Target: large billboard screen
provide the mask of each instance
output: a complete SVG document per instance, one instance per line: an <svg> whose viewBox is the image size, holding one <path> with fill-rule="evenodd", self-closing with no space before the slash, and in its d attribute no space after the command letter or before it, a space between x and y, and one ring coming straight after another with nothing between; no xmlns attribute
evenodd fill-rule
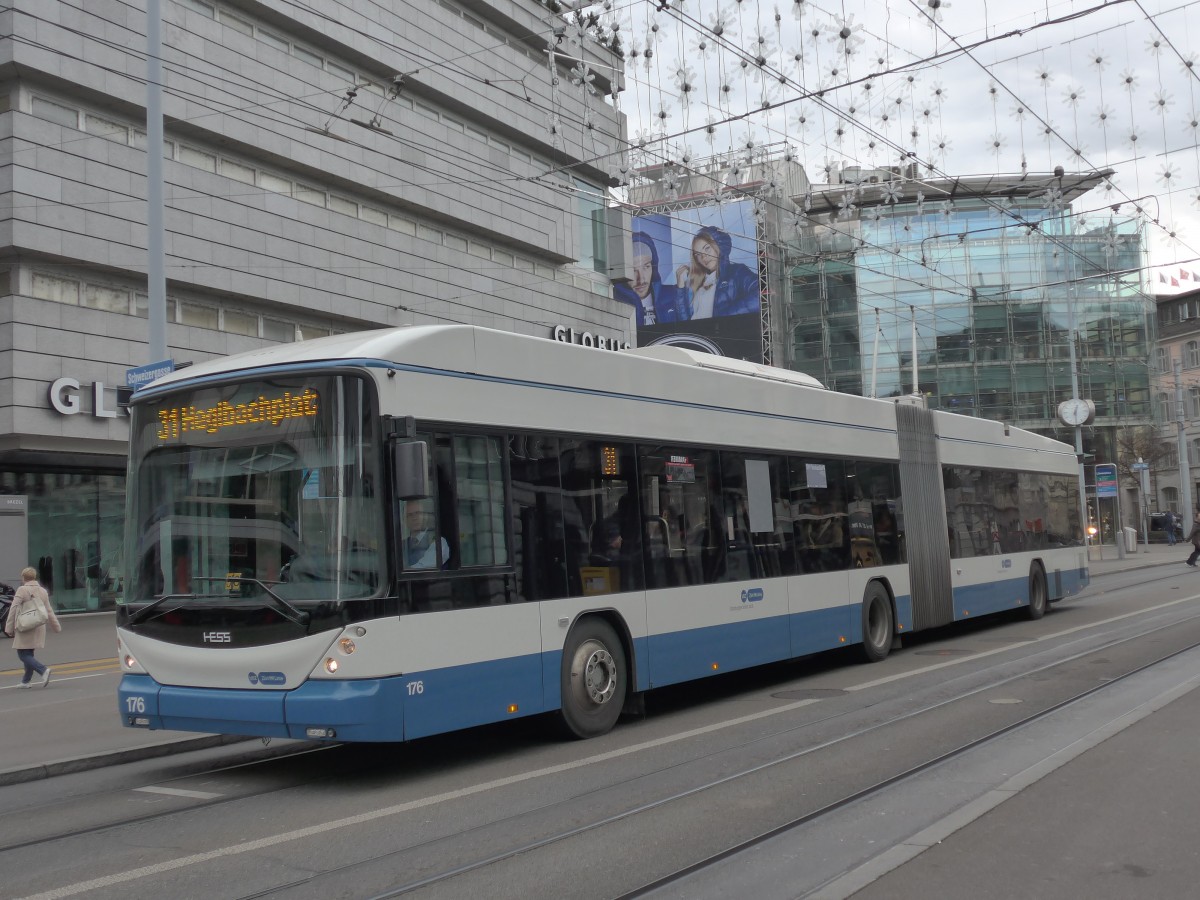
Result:
<svg viewBox="0 0 1200 900"><path fill-rule="evenodd" d="M633 217L632 264L628 283L615 286L614 297L635 307L638 345L674 344L758 363L763 362L760 309L762 304L753 203L752 199L674 212Z"/></svg>

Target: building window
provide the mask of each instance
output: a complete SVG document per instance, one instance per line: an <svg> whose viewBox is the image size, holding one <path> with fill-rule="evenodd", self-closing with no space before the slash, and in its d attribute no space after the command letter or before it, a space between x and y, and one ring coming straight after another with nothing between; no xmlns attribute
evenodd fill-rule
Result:
<svg viewBox="0 0 1200 900"><path fill-rule="evenodd" d="M80 285L77 281L39 273L34 273L32 279L32 295L37 298L65 304L78 305L79 301Z"/></svg>
<svg viewBox="0 0 1200 900"><path fill-rule="evenodd" d="M36 117L71 128L78 128L78 110L40 97L32 97L31 113Z"/></svg>
<svg viewBox="0 0 1200 900"><path fill-rule="evenodd" d="M1160 420L1164 422L1169 422L1173 420L1172 405L1168 394L1164 392L1157 395L1157 402Z"/></svg>
<svg viewBox="0 0 1200 900"><path fill-rule="evenodd" d="M215 330L218 328L218 309L187 303L180 303L178 307L178 320L179 324Z"/></svg>
<svg viewBox="0 0 1200 900"><path fill-rule="evenodd" d="M179 162L189 166L195 167L212 173L216 173L216 156L186 145L181 145L179 149Z"/></svg>
<svg viewBox="0 0 1200 900"><path fill-rule="evenodd" d="M264 318L262 322L263 338L279 342L293 342L296 338L296 328L292 323L274 319Z"/></svg>
<svg viewBox="0 0 1200 900"><path fill-rule="evenodd" d="M1157 368L1158 373L1167 373L1170 369L1170 361L1169 354L1166 348L1160 348L1156 349Z"/></svg>
<svg viewBox="0 0 1200 900"><path fill-rule="evenodd" d="M328 207L332 210L353 217L357 217L359 211L358 204L350 199L332 194L329 194Z"/></svg>
<svg viewBox="0 0 1200 900"><path fill-rule="evenodd" d="M251 185L255 185L255 169L226 159L219 160L219 172L226 177L236 181Z"/></svg>
<svg viewBox="0 0 1200 900"><path fill-rule="evenodd" d="M1184 366L1188 368L1193 368L1200 367L1200 344L1196 341L1189 341L1184 348Z"/></svg>
<svg viewBox="0 0 1200 900"><path fill-rule="evenodd" d="M127 290L99 285L85 284L81 305L96 309L125 314L129 314L130 306L130 292Z"/></svg>
<svg viewBox="0 0 1200 900"><path fill-rule="evenodd" d="M85 129L88 133L97 135L116 142L127 144L129 128L127 125L87 113L85 117Z"/></svg>
<svg viewBox="0 0 1200 900"><path fill-rule="evenodd" d="M326 196L324 191L297 182L294 188L293 196L297 199L307 203L323 207L326 205Z"/></svg>
<svg viewBox="0 0 1200 900"><path fill-rule="evenodd" d="M292 184L289 180L264 172L258 172L258 186L264 189L290 196L292 191Z"/></svg>
<svg viewBox="0 0 1200 900"><path fill-rule="evenodd" d="M254 337L258 337L258 316L230 310L225 310L223 317L223 330L227 332Z"/></svg>

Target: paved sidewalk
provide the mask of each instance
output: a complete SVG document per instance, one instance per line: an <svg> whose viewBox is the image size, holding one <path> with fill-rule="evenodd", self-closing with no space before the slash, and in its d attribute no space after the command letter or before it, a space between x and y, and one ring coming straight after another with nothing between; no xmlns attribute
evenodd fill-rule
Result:
<svg viewBox="0 0 1200 900"><path fill-rule="evenodd" d="M37 655L55 670L49 690L17 691L20 672L13 651L0 647L0 717L4 741L0 786L250 739L239 737L123 728L117 706L116 687L120 674L115 652L114 612L63 616L64 632L49 636L47 648ZM1182 566L1191 547L1184 545L1151 544L1120 556L1115 546L1093 547L1089 564L1093 579L1117 572L1163 565Z"/></svg>
<svg viewBox="0 0 1200 900"><path fill-rule="evenodd" d="M1089 568L1093 578L1115 572L1164 565L1177 565L1182 567L1192 549L1190 544L1180 542L1173 546L1164 543L1138 544L1136 551L1126 551L1122 557L1115 545L1094 546L1089 551Z"/></svg>

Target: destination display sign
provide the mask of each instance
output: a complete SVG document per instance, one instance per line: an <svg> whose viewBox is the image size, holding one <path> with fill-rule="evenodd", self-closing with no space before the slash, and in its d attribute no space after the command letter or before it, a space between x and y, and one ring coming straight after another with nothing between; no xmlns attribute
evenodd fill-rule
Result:
<svg viewBox="0 0 1200 900"><path fill-rule="evenodd" d="M310 388L306 388L301 392L284 391L276 396L260 395L250 402L236 403L222 400L210 406L182 405L169 406L156 410L159 424L157 437L161 442L182 438L189 433L202 432L210 435L264 425L277 427L285 421L317 416L319 411L319 394Z"/></svg>

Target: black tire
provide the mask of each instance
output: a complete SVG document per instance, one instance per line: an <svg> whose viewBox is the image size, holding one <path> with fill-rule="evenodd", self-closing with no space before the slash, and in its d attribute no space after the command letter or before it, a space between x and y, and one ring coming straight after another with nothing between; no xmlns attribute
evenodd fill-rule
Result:
<svg viewBox="0 0 1200 900"><path fill-rule="evenodd" d="M1031 567L1029 578L1029 603L1025 610L1026 617L1031 620L1041 619L1048 610L1049 603L1047 586L1045 574L1040 564L1034 563Z"/></svg>
<svg viewBox="0 0 1200 900"><path fill-rule="evenodd" d="M884 660L889 654L894 637L894 620L890 596L885 588L878 582L872 581L865 589L862 607L862 636L861 651L865 661L873 663Z"/></svg>
<svg viewBox="0 0 1200 900"><path fill-rule="evenodd" d="M623 709L628 683L626 658L622 644L611 626L599 618L585 618L573 628L564 647L561 671L561 719L569 735L585 739L605 734L614 727Z"/></svg>

